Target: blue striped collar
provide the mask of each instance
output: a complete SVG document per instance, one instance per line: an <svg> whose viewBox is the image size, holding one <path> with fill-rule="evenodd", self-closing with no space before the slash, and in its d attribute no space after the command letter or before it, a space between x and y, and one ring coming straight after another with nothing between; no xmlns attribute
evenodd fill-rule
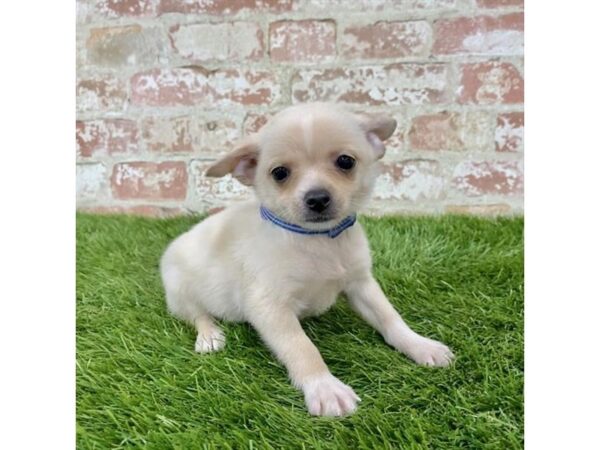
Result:
<svg viewBox="0 0 600 450"><path fill-rule="evenodd" d="M289 223L278 217L265 207L261 206L260 209L260 213L262 218L269 221L282 228L295 233L307 235L326 235L332 238L339 236L343 231L352 226L353 226L356 221L356 214L351 215L342 220L342 221L332 228L324 230L313 230L301 227L301 226Z"/></svg>

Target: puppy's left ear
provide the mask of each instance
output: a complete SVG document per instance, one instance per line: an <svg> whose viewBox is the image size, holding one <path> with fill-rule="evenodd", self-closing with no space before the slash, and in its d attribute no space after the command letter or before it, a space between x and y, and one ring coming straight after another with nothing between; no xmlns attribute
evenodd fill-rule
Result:
<svg viewBox="0 0 600 450"><path fill-rule="evenodd" d="M391 117L383 115L377 115L359 114L358 117L360 126L365 132L367 140L373 148L376 158L379 159L383 157L385 153L385 146L383 142L393 135L397 125L396 120Z"/></svg>
<svg viewBox="0 0 600 450"><path fill-rule="evenodd" d="M242 140L235 146L233 151L229 153L208 168L205 175L209 177L221 177L231 173L234 178L246 185L253 185L256 171L256 166L258 161L259 149L256 137L253 135Z"/></svg>

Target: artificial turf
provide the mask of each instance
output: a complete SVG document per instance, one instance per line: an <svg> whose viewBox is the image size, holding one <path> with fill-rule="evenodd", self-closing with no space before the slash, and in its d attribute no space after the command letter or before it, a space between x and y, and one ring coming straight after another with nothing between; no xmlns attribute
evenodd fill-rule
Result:
<svg viewBox="0 0 600 450"><path fill-rule="evenodd" d="M248 324L224 324L227 341L225 350L208 356L194 353L195 330L167 314L157 264L166 244L200 219L189 217L165 220L77 215L77 447L84 449L130 448L233 449L267 448L414 449L478 448L500 449L523 448L523 218L488 219L452 216L429 218L410 217L360 218L370 238L375 274L389 298L414 330L447 343L457 356L451 368L439 369L420 367L385 344L379 334L356 316L342 300L326 314L303 322L306 332L320 350L332 373L352 387L362 399L356 414L340 419L309 417L301 393L290 386L284 369L270 354Z"/></svg>

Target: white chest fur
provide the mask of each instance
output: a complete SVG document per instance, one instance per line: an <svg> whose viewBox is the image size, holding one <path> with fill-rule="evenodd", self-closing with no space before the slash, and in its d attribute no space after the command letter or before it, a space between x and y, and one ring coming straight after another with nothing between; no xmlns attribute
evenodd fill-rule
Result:
<svg viewBox="0 0 600 450"><path fill-rule="evenodd" d="M268 248L272 257L263 253L262 258L269 259L268 270L273 281L283 287L281 300L289 304L298 317L303 317L321 314L333 305L346 284L354 278L370 270L370 256L366 240L361 228L357 227L346 231L335 239L322 236L283 236L283 241L272 240Z"/></svg>

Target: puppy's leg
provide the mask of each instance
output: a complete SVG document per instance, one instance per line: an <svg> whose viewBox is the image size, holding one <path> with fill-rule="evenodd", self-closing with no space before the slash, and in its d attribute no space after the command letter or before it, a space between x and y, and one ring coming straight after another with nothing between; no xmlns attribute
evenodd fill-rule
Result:
<svg viewBox="0 0 600 450"><path fill-rule="evenodd" d="M333 376L329 371L318 350L306 335L293 311L280 306L275 310L270 307L252 311L249 320L276 356L286 367L293 384L303 390L309 413L313 415L334 416L342 416L353 412L359 399L352 389Z"/></svg>
<svg viewBox="0 0 600 450"><path fill-rule="evenodd" d="M206 312L204 307L199 303L199 294L193 287L185 276L182 276L181 272L177 266L164 261L161 266L161 273L165 287L167 307L173 315L195 326L198 333L195 345L195 350L200 353L206 353L221 350L225 344L225 338L221 330L214 322L211 316Z"/></svg>
<svg viewBox="0 0 600 450"><path fill-rule="evenodd" d="M201 353L208 353L220 350L225 346L225 337L220 327L215 324L213 318L209 315L203 313L196 317L194 324L198 333L195 344L195 351Z"/></svg>
<svg viewBox="0 0 600 450"><path fill-rule="evenodd" d="M221 350L225 345L225 337L220 327L214 321L211 315L206 312L202 306L200 306L193 296L189 295L189 292L184 289L167 290L167 301L168 307L173 315L190 323L195 327L198 333L195 344L195 351L199 353L207 353Z"/></svg>
<svg viewBox="0 0 600 450"><path fill-rule="evenodd" d="M376 280L370 274L364 278L351 282L345 290L352 307L362 318L381 333L387 343L408 356L419 364L431 366L447 366L454 356L447 346L437 341L422 336L411 330L387 299Z"/></svg>

